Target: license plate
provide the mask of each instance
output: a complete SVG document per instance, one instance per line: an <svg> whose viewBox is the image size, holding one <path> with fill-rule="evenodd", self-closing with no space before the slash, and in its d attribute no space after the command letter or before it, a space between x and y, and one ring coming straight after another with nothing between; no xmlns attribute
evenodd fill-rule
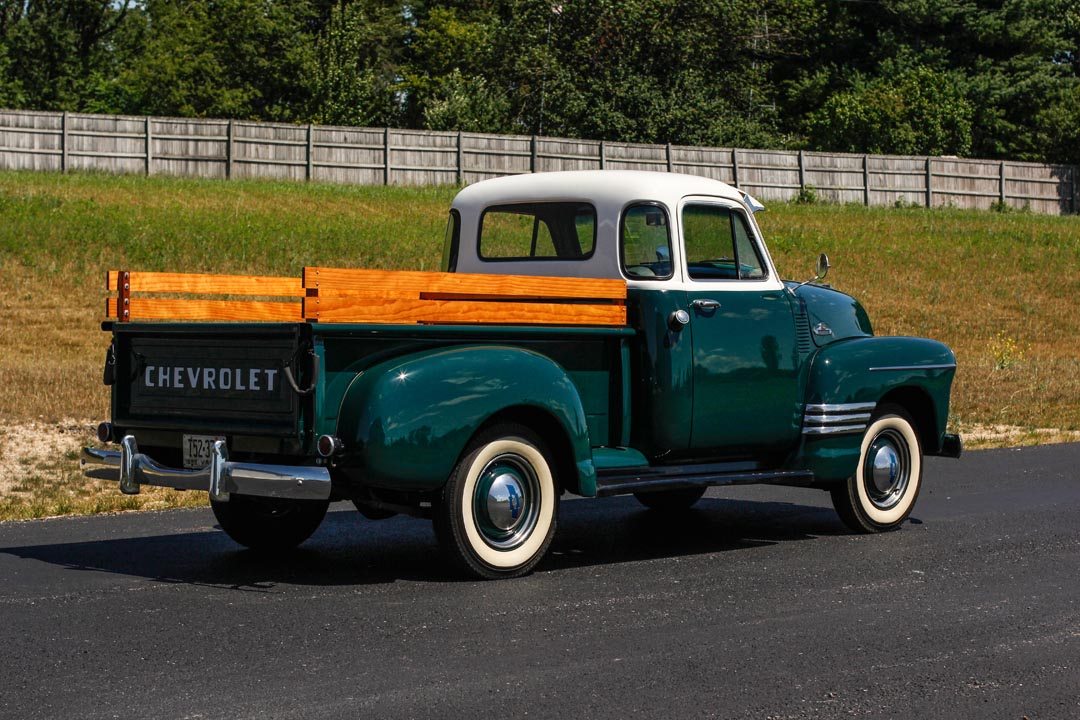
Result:
<svg viewBox="0 0 1080 720"><path fill-rule="evenodd" d="M209 464L214 443L218 440L225 440L225 436L193 435L183 434L182 441L183 464L186 469L201 469Z"/></svg>

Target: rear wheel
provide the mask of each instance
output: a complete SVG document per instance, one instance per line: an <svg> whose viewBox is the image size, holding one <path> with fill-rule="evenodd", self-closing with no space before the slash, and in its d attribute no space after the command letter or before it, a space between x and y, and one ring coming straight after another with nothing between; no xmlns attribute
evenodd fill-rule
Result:
<svg viewBox="0 0 1080 720"><path fill-rule="evenodd" d="M913 421L904 409L895 405L881 405L873 414L862 441L860 459L855 474L841 485L832 490L832 499L837 512L848 527L857 532L874 533L897 528L911 513L921 488L922 454L919 438Z"/></svg>
<svg viewBox="0 0 1080 720"><path fill-rule="evenodd" d="M211 499L211 506L221 528L236 542L254 550L265 551L281 551L296 547L312 535L321 523L327 511L329 502L322 500L292 500L232 494L227 502L219 502Z"/></svg>
<svg viewBox="0 0 1080 720"><path fill-rule="evenodd" d="M521 576L531 571L546 553L554 536L559 497L549 453L537 435L526 427L513 424L500 424L480 433L470 444L445 485L434 513L435 530L445 554L462 570L478 578L491 579Z"/></svg>
<svg viewBox="0 0 1080 720"><path fill-rule="evenodd" d="M704 495L706 487L684 488L672 490L634 493L635 498L643 505L650 509L662 512L676 512L689 509Z"/></svg>

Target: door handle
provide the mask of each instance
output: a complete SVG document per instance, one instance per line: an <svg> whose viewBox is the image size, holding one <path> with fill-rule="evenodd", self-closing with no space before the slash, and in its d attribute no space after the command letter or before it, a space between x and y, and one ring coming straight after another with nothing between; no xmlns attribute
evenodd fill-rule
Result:
<svg viewBox="0 0 1080 720"><path fill-rule="evenodd" d="M694 299L691 304L695 309L705 311L710 311L718 309L722 305L718 301L711 299Z"/></svg>

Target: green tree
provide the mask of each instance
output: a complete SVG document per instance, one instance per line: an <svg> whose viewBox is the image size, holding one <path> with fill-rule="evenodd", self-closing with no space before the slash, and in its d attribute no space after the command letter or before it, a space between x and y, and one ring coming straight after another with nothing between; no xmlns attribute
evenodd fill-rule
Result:
<svg viewBox="0 0 1080 720"><path fill-rule="evenodd" d="M962 78L926 67L917 67L894 73L888 72L873 78L855 77L850 88L831 95L820 108L807 115L807 127L812 145L840 151L901 154L966 155L971 151L973 107L964 94Z"/></svg>
<svg viewBox="0 0 1080 720"><path fill-rule="evenodd" d="M312 88L312 116L316 121L331 124L371 126L398 126L404 118L407 93L403 78L404 72L405 41L411 28L408 18L399 4L377 0L362 0L345 4L331 11L326 29L317 46Z"/></svg>
<svg viewBox="0 0 1080 720"><path fill-rule="evenodd" d="M59 110L84 110L90 108L99 78L115 76L117 68L116 37L124 26L133 7L133 0L117 0L110 2L94 0L0 0L0 93L12 104L40 109Z"/></svg>
<svg viewBox="0 0 1080 720"><path fill-rule="evenodd" d="M313 62L311 37L305 29L312 10L308 3L270 2L262 0L145 0L144 21L135 58L118 75L126 112L203 117L207 116L289 121L305 119L310 99L309 79Z"/></svg>

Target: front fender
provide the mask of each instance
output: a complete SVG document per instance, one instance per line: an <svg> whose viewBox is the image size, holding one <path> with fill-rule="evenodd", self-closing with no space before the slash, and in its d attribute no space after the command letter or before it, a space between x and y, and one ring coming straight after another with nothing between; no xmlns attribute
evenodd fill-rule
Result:
<svg viewBox="0 0 1080 720"><path fill-rule="evenodd" d="M491 417L512 407L543 411L557 422L569 441L578 475L568 489L581 492L596 486L584 409L575 385L559 365L546 356L520 348L500 346L465 346L423 351L393 359L369 368L356 377L344 394L339 415L338 436L346 445L340 466L355 470L362 482L380 487L405 490L435 490L444 484L470 438ZM565 446L551 438L552 446Z"/></svg>
<svg viewBox="0 0 1080 720"><path fill-rule="evenodd" d="M925 443L924 451L933 452L940 448L948 417L950 394L956 366L955 356L946 345L929 339L906 337L866 337L837 342L823 348L813 357L808 380L806 401L808 405L876 404L888 398L911 398L919 409L925 409L923 424L933 426L920 428L920 433L934 441ZM844 480L855 472L859 459L862 433L835 435L804 435L801 451L804 463L823 481Z"/></svg>

